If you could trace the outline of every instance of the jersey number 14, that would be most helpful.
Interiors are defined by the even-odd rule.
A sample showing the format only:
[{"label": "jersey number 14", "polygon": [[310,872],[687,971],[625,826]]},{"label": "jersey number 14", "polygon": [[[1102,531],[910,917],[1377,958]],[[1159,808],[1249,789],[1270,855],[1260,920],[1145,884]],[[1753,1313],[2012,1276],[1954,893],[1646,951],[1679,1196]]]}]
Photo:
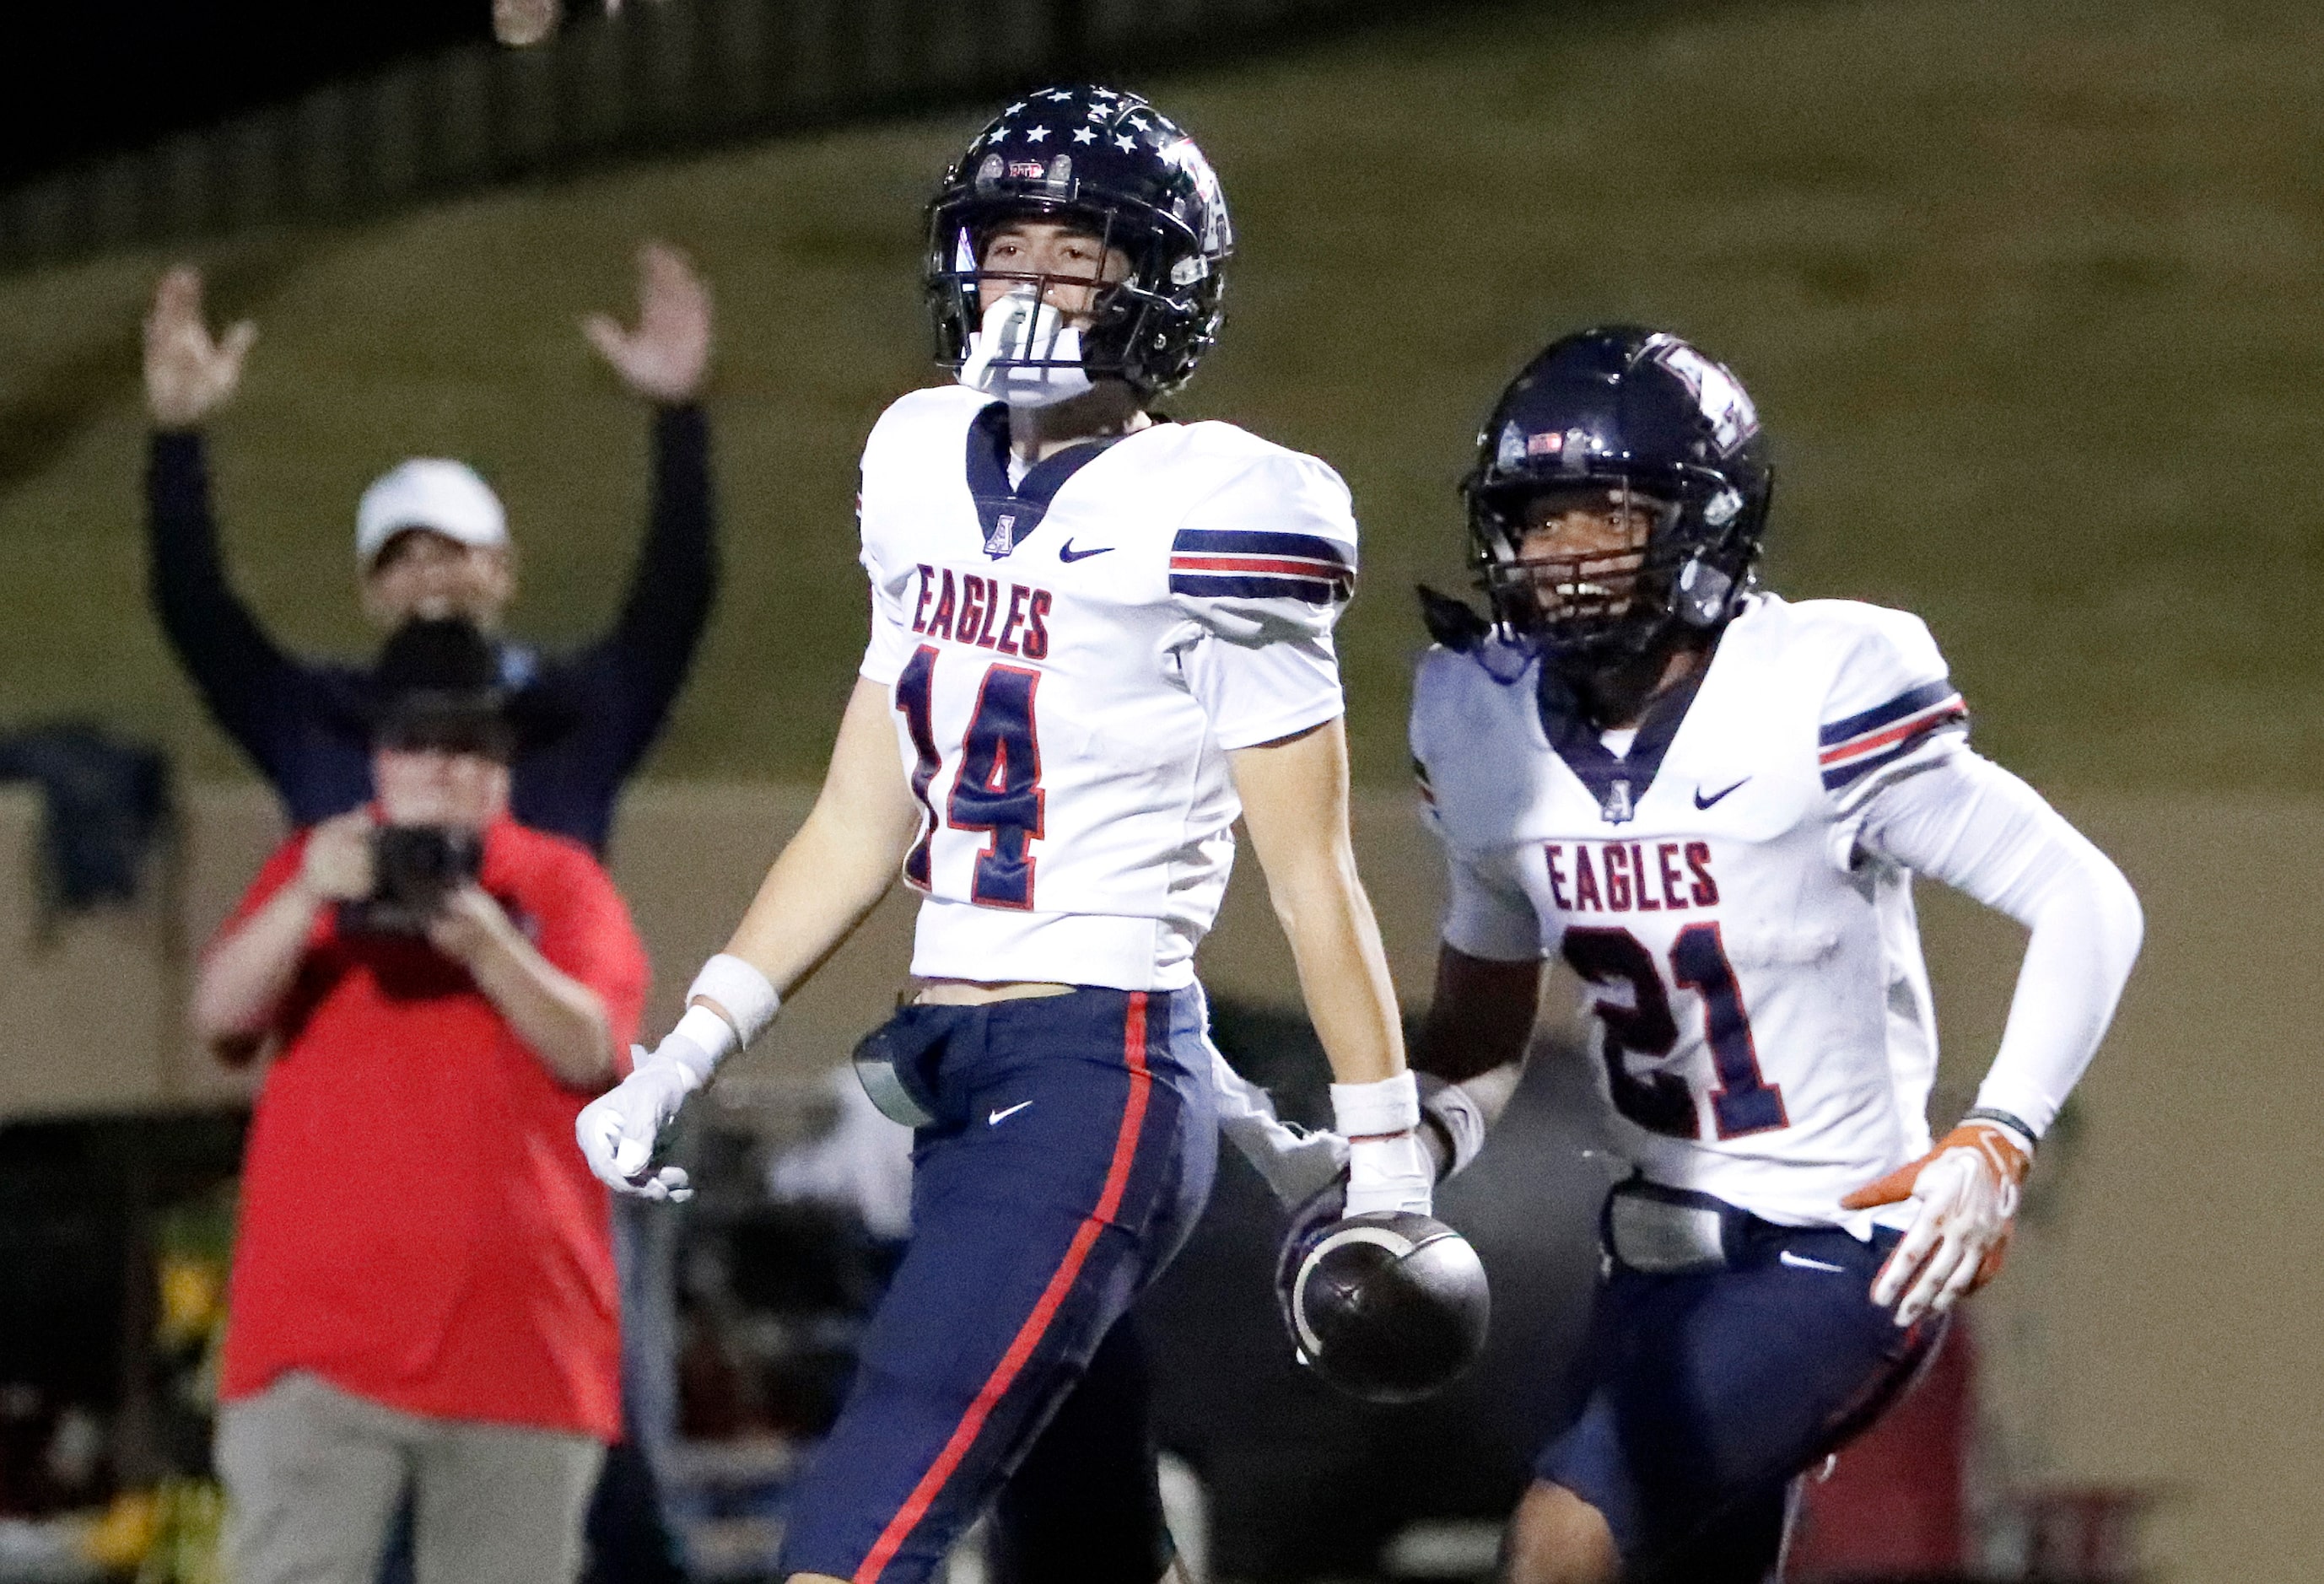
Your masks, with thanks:
[{"label": "jersey number 14", "polygon": [[[1630,1071],[1628,1053],[1655,1062],[1671,1055],[1681,1033],[1659,966],[1646,945],[1627,929],[1575,927],[1563,932],[1563,954],[1580,977],[1594,986],[1628,986],[1634,999],[1629,1006],[1600,999],[1591,1008],[1603,1026],[1603,1053],[1613,1105],[1627,1118],[1648,1131],[1690,1141],[1701,1135],[1695,1099],[1683,1075],[1666,1070]],[[1706,1036],[1720,1084],[1709,1095],[1719,1137],[1724,1139],[1785,1128],[1788,1122],[1780,1088],[1766,1082],[1758,1063],[1747,1009],[1716,923],[1695,923],[1681,930],[1668,954],[1674,985],[1702,996]]]},{"label": "jersey number 14", "polygon": [[907,881],[923,890],[932,889],[930,846],[939,824],[957,831],[986,833],[989,839],[974,861],[969,898],[978,905],[1027,910],[1034,908],[1036,861],[1028,846],[1043,835],[1044,803],[1034,702],[1040,672],[997,663],[987,668],[962,744],[960,764],[941,816],[932,798],[932,787],[943,767],[933,727],[933,689],[938,650],[923,645],[909,658],[895,684],[895,707],[903,714],[916,756],[910,784],[928,819],[904,862]]}]

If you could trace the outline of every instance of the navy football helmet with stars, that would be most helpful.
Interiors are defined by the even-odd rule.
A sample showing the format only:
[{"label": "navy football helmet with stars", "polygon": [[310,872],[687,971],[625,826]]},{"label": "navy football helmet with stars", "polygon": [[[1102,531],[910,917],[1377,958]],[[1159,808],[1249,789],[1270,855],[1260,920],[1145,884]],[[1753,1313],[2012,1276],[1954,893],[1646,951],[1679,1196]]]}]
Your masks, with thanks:
[{"label": "navy football helmet with stars", "polygon": [[[929,207],[927,287],[935,320],[938,361],[957,373],[983,317],[980,290],[983,239],[1001,221],[1029,216],[1081,221],[1130,261],[1128,278],[1101,292],[1082,345],[1081,366],[1092,375],[1118,376],[1148,400],[1166,394],[1185,382],[1214,340],[1222,319],[1224,268],[1232,252],[1231,227],[1221,187],[1204,155],[1179,126],[1136,95],[1089,84],[1040,89],[1010,105],[982,131],[950,169]],[[1047,285],[1018,272],[1000,272],[1014,285]]]},{"label": "navy football helmet with stars", "polygon": [[[1591,672],[1623,667],[1675,639],[1722,626],[1754,580],[1773,481],[1754,404],[1733,372],[1674,334],[1618,325],[1585,330],[1556,340],[1532,360],[1503,393],[1480,436],[1477,463],[1460,486],[1467,503],[1472,555],[1497,622],[1535,643],[1560,668]],[[1642,548],[1625,553],[1586,557],[1527,557],[1523,548],[1528,509],[1544,498],[1642,510],[1650,524]]]}]

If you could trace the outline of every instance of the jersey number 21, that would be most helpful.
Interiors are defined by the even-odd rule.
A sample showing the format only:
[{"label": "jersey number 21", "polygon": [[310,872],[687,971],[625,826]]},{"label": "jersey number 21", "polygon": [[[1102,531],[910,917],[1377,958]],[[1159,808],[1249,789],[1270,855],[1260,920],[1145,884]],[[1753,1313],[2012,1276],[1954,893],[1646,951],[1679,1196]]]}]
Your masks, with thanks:
[{"label": "jersey number 21", "polygon": [[[1562,953],[1581,978],[1596,986],[1627,985],[1634,994],[1631,1005],[1600,999],[1591,1008],[1603,1026],[1603,1052],[1613,1104],[1625,1117],[1648,1131],[1690,1141],[1701,1136],[1694,1097],[1681,1073],[1662,1070],[1632,1073],[1626,1052],[1654,1061],[1671,1055],[1681,1033],[1659,966],[1646,945],[1627,929],[1572,927],[1564,931]],[[1760,1068],[1747,1011],[1716,923],[1695,923],[1681,930],[1668,954],[1674,986],[1700,993],[1706,1035],[1720,1084],[1709,1096],[1719,1137],[1724,1139],[1784,1128],[1789,1124],[1779,1087],[1766,1082]]]}]

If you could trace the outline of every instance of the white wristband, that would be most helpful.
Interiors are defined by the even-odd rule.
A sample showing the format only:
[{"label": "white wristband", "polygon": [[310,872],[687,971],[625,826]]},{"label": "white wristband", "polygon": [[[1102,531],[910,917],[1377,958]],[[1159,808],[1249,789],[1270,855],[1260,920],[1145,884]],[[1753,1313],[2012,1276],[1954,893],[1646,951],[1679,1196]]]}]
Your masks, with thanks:
[{"label": "white wristband", "polygon": [[732,1020],[731,1031],[740,1048],[748,1048],[770,1024],[779,1007],[781,999],[770,981],[758,969],[741,958],[723,953],[709,957],[687,990],[688,1008],[697,996],[715,1003]]},{"label": "white wristband", "polygon": [[1408,1069],[1387,1079],[1367,1083],[1330,1085],[1336,1131],[1349,1140],[1408,1132],[1419,1125],[1420,1110],[1416,1081]]}]

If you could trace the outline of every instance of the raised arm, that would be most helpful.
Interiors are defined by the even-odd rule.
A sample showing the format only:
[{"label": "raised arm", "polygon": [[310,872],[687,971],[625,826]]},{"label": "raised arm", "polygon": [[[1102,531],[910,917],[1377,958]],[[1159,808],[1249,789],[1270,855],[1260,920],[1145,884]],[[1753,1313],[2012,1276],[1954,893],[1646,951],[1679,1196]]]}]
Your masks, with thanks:
[{"label": "raised arm", "polygon": [[712,324],[709,291],[683,253],[662,243],[648,243],[639,250],[639,317],[634,331],[599,313],[582,321],[585,334],[632,392],[652,404],[652,478],[647,525],[628,592],[613,630],[574,661],[574,676],[590,693],[587,708],[609,730],[615,780],[626,775],[657,736],[690,667],[715,600],[717,575],[707,419],[698,401],[711,349]]},{"label": "raised arm", "polygon": [[307,674],[275,646],[230,586],[223,569],[199,425],[232,398],[257,330],[244,320],[214,341],[204,319],[201,276],[183,265],[163,276],[144,328],[144,375],[152,432],[146,482],[150,593],[165,634],[216,720],[278,788],[285,790],[281,754],[284,727],[303,695]]}]

